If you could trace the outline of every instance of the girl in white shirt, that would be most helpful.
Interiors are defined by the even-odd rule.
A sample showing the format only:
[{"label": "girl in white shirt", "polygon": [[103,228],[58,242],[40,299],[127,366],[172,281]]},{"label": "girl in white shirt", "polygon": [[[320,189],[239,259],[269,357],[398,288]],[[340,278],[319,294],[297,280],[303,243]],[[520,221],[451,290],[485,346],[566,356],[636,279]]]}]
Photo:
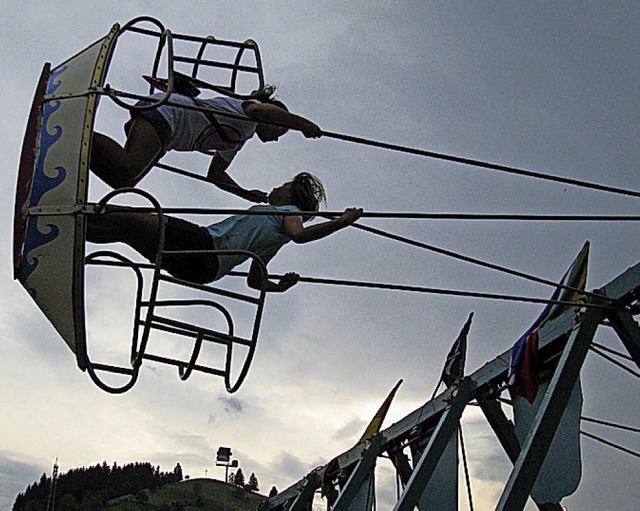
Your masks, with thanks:
[{"label": "girl in white shirt", "polygon": [[[264,191],[247,189],[239,185],[226,171],[235,155],[255,133],[262,142],[276,141],[290,129],[301,131],[306,138],[319,138],[322,133],[318,126],[305,118],[289,112],[283,103],[272,98],[275,88],[267,87],[263,96],[255,100],[244,100],[221,96],[203,100],[173,93],[166,103],[155,108],[132,110],[132,119],[124,126],[127,137],[124,147],[106,135],[95,132],[93,136],[91,155],[91,170],[111,188],[134,187],[168,150],[205,152],[212,155],[206,179],[219,188],[252,202],[267,202],[267,195]],[[148,101],[139,101],[138,106],[150,105],[164,94],[151,95]]]}]

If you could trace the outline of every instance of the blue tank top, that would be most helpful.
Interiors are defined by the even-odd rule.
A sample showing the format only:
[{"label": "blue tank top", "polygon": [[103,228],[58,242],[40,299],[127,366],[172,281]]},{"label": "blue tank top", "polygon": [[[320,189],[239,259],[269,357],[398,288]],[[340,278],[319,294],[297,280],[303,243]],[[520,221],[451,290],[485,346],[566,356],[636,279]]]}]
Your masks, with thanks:
[{"label": "blue tank top", "polygon": [[[266,265],[279,250],[283,246],[291,240],[284,230],[283,216],[276,214],[280,211],[301,211],[297,206],[289,205],[284,206],[254,205],[248,211],[272,211],[273,215],[234,215],[220,222],[206,226],[213,239],[214,249],[219,250],[244,250],[257,254]],[[247,260],[249,256],[241,255],[218,255],[219,267],[216,280],[227,274],[236,266]]]}]

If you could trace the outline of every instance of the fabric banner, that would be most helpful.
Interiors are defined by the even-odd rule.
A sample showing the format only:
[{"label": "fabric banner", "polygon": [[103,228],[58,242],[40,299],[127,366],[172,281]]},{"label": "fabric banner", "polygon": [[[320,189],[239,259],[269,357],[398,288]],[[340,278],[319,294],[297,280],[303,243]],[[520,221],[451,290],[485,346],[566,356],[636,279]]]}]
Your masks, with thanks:
[{"label": "fabric banner", "polygon": [[[578,380],[573,390],[535,484],[530,495],[537,504],[552,503],[559,503],[561,499],[573,493],[577,488],[581,478],[580,421],[583,400],[580,380]],[[522,446],[528,435],[537,412],[550,382],[545,382],[540,385],[538,394],[532,405],[524,397],[514,397],[513,405],[515,432]]]},{"label": "fabric banner", "polygon": [[[536,357],[538,340],[537,335],[538,330],[548,322],[565,312],[570,306],[556,303],[549,303],[531,326],[518,340],[512,348],[508,380],[514,394],[526,397],[531,404],[536,396],[538,388],[537,374],[538,370]],[[587,275],[587,267],[590,245],[587,240],[578,255],[562,278],[560,284],[580,290],[585,290]],[[579,302],[582,296],[579,292],[557,287],[550,299],[551,301],[574,302]],[[526,364],[522,363],[527,356]]]}]

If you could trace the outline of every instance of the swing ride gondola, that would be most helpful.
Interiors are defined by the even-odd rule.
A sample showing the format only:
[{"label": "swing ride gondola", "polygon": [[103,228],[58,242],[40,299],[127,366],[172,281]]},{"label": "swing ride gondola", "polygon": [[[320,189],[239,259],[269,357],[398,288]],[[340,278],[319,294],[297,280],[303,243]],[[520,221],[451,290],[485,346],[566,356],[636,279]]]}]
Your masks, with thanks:
[{"label": "swing ride gondola", "polygon": [[[108,34],[58,66],[44,65],[37,87],[27,125],[20,162],[15,201],[13,264],[14,278],[20,281],[75,355],[79,368],[87,372],[99,387],[110,393],[122,393],[131,388],[137,380],[142,361],[146,359],[177,366],[181,378],[186,380],[195,370],[223,377],[228,391],[235,392],[245,379],[256,348],[266,293],[264,289],[256,295],[236,293],[211,286],[199,286],[168,277],[159,271],[163,250],[163,235],[161,231],[158,258],[149,278],[144,276],[141,267],[123,255],[107,250],[86,254],[85,243],[86,216],[100,212],[117,194],[136,194],[148,200],[161,217],[162,210],[156,200],[146,192],[130,189],[117,190],[107,195],[97,205],[88,203],[88,177],[93,125],[99,100],[104,95],[124,109],[154,108],[167,102],[176,87],[196,87],[239,98],[252,98],[264,88],[263,70],[258,46],[254,41],[235,42],[173,33],[152,17],[139,17],[122,26],[115,24]],[[130,366],[119,366],[95,362],[90,358],[87,346],[88,335],[85,318],[85,266],[90,265],[114,265],[133,270],[137,284]],[[125,33],[157,39],[157,49],[150,76],[145,77],[151,84],[150,94],[156,85],[165,92],[155,103],[143,106],[127,103],[144,97],[114,88],[105,83],[116,44]],[[158,300],[158,289],[164,283],[196,288],[204,293],[249,304],[253,310],[251,333],[246,337],[236,336],[232,315],[219,299]],[[222,315],[224,330],[213,330],[166,317],[159,313],[167,307],[180,308],[191,305],[203,306]],[[183,360],[148,352],[149,338],[152,330],[160,330],[190,339],[193,344],[191,355]],[[212,367],[197,362],[204,343],[213,343],[223,346],[226,352],[222,366]],[[178,55],[174,53],[174,40],[191,43],[194,54]],[[127,381],[115,385],[104,381],[102,373],[122,374]],[[232,53],[226,60],[212,60],[207,56],[218,47]],[[234,353],[241,346],[246,356],[239,368],[232,372]],[[199,79],[203,71],[218,71],[219,83]],[[254,254],[245,253],[260,265],[264,282],[267,276],[264,264]],[[166,77],[159,77],[162,58],[167,62]],[[240,90],[240,83],[251,83],[251,92]],[[189,74],[178,73],[177,66],[182,66]],[[145,284],[149,284],[148,295],[144,295]]]},{"label": "swing ride gondola", "polygon": [[[161,231],[158,258],[153,265],[141,265],[118,253],[104,250],[88,254],[85,250],[86,217],[104,210],[114,198],[127,194],[144,199],[161,219],[164,213],[159,203],[148,193],[138,189],[119,189],[108,194],[95,205],[88,202],[88,176],[93,128],[99,100],[105,95],[118,106],[129,110],[154,108],[170,102],[171,92],[180,91],[195,98],[202,89],[239,98],[257,97],[265,86],[258,44],[251,40],[236,42],[173,33],[152,17],[138,17],[123,26],[116,24],[107,35],[55,68],[45,63],[36,91],[24,139],[16,191],[13,258],[14,278],[20,281],[75,355],[78,365],[103,390],[113,393],[125,392],[135,385],[143,359],[176,366],[182,380],[199,371],[223,377],[228,391],[235,392],[246,378],[257,344],[265,299],[266,267],[255,254],[243,253],[257,262],[262,270],[263,288],[257,295],[233,292],[219,287],[198,285],[170,277],[159,270],[165,250]],[[85,311],[85,270],[87,266],[111,266],[132,270],[136,284],[134,320],[129,365],[120,366],[94,362],[89,355]],[[150,74],[143,77],[150,85],[149,93],[161,91],[150,104],[138,105],[134,101],[150,98],[114,88],[106,81],[116,45],[125,33],[157,39],[156,52]],[[640,196],[639,192],[422,150],[372,141],[324,131],[322,136],[534,178],[539,178],[623,195]],[[358,224],[355,228],[488,268],[556,287],[557,283]],[[481,293],[439,290],[422,287],[304,278],[300,281],[435,293],[484,298],[542,302],[546,300]],[[190,354],[183,358],[149,352],[149,340],[152,332],[161,331],[189,339],[192,344]],[[196,305],[217,313],[222,326],[214,328],[199,326],[164,315],[165,311]],[[525,220],[572,220],[637,221],[639,217],[563,217],[520,215],[488,215],[494,219]],[[159,289],[175,285],[205,293],[207,298],[171,300],[159,298]],[[240,315],[244,324],[250,318],[248,335],[239,335],[231,312],[223,300],[247,303],[252,313]],[[224,348],[223,364],[213,367],[198,362],[203,346],[216,343]],[[362,216],[484,219],[483,215],[396,214],[367,212]],[[124,375],[125,384],[109,385],[101,377],[102,372]],[[193,53],[179,55],[174,52],[174,41],[188,42]],[[232,51],[229,58],[212,60],[208,51],[218,48]],[[158,167],[192,177],[200,176],[158,163]],[[234,364],[234,356],[241,347],[245,353],[244,363]],[[166,76],[161,76],[161,62],[166,62]],[[196,103],[189,108],[205,109]]]}]

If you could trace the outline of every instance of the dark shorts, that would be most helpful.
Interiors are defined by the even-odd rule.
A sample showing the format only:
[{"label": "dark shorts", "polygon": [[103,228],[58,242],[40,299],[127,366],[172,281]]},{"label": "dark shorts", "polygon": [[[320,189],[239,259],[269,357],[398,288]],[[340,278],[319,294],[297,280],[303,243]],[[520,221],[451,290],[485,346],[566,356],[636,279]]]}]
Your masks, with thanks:
[{"label": "dark shorts", "polygon": [[[208,283],[214,280],[218,271],[218,261],[217,256],[210,254],[188,254],[180,255],[168,254],[163,256],[162,267],[174,277],[192,282],[201,284]],[[165,229],[165,250],[171,251],[202,250],[213,250],[214,246],[212,237],[206,228],[178,218],[167,217]]]},{"label": "dark shorts", "polygon": [[[162,114],[159,113],[155,107],[151,109],[141,110],[130,110],[131,119],[125,123],[124,128],[125,134],[128,136],[134,121],[138,117],[142,117],[150,123],[160,138],[163,150],[163,154],[167,152],[170,143],[171,131],[171,127]],[[137,106],[150,105],[151,102],[142,100],[136,103]]]}]

